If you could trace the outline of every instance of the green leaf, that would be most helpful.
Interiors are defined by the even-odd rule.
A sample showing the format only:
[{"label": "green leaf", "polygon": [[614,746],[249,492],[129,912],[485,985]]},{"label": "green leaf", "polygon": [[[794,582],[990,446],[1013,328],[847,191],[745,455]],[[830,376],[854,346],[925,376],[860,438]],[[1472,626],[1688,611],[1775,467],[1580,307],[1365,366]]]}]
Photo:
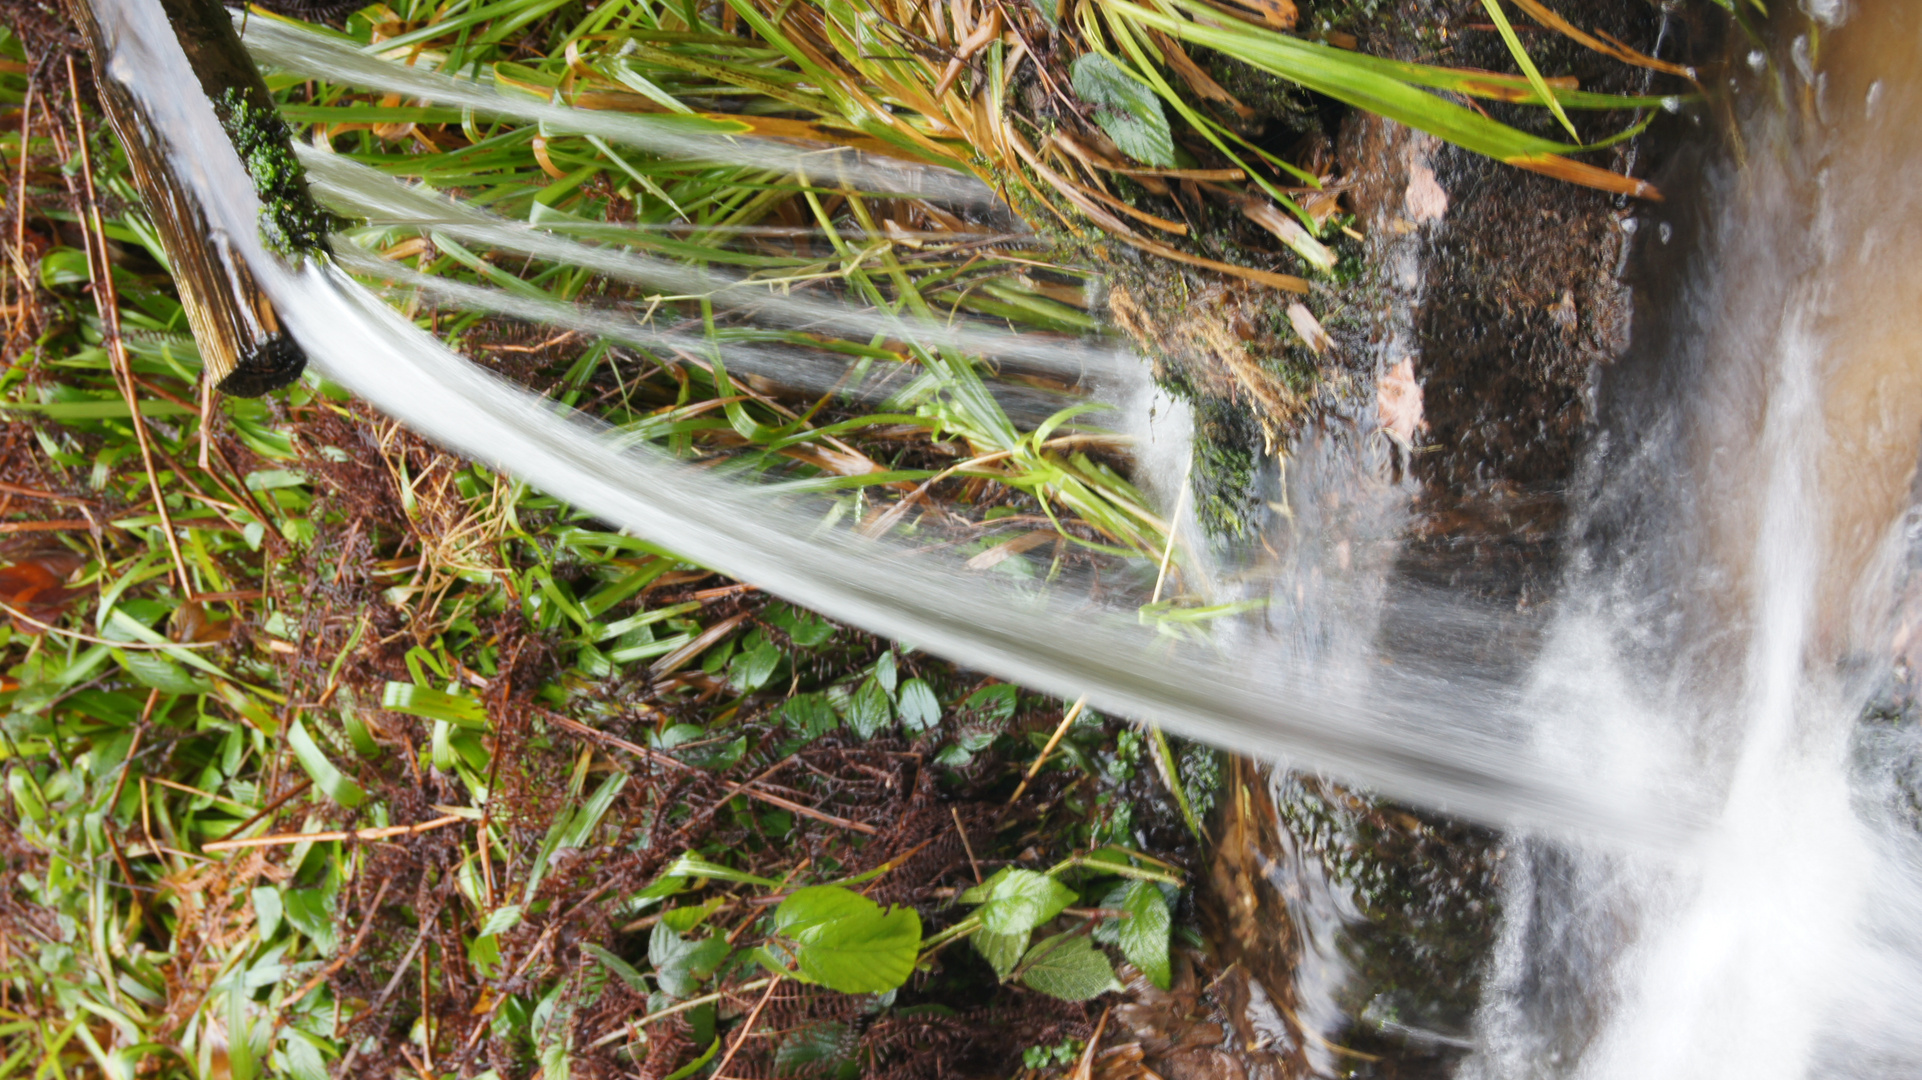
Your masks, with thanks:
[{"label": "green leaf", "polygon": [[846,713],[847,724],[861,739],[871,739],[885,730],[892,721],[892,709],[886,692],[875,677],[869,676],[850,697]]},{"label": "green leaf", "polygon": [[567,830],[561,834],[555,849],[584,846],[626,784],[628,777],[627,773],[615,772],[607,777],[588,800],[575,814]]},{"label": "green leaf", "polygon": [[662,871],[660,876],[664,879],[674,877],[686,878],[699,877],[752,884],[770,888],[777,888],[779,883],[769,879],[753,875],[696,857],[690,853],[682,856]]},{"label": "green leaf", "polygon": [[994,724],[1004,723],[1013,717],[1018,704],[1018,689],[1014,685],[1005,683],[986,687],[976,691],[962,702],[961,708],[974,714],[976,718],[984,722]]},{"label": "green leaf", "polygon": [[754,646],[732,660],[730,680],[736,689],[745,692],[757,691],[765,685],[784,657],[781,651],[769,641],[762,640]]},{"label": "green leaf", "polygon": [[1498,0],[1483,0],[1483,5],[1502,38],[1533,89],[1546,104],[1575,142],[1580,143],[1581,139],[1548,85],[1519,39]]},{"label": "green leaf", "polygon": [[282,1052],[285,1062],[286,1075],[295,1080],[327,1080],[328,1074],[325,1057],[319,1049],[301,1037],[290,1034],[286,1040]]},{"label": "green leaf", "polygon": [[314,942],[316,949],[323,955],[331,955],[335,949],[336,938],[331,911],[333,897],[328,890],[307,888],[292,888],[282,894],[285,919],[304,935]]},{"label": "green leaf", "polygon": [[17,806],[26,817],[37,822],[45,822],[48,817],[48,809],[32,778],[23,770],[15,770],[8,773],[8,788]]},{"label": "green leaf", "polygon": [[1054,917],[1078,898],[1075,892],[1051,876],[1033,871],[1005,868],[987,881],[964,892],[960,897],[961,903],[982,904],[978,912],[984,928],[992,933],[1008,935],[1025,934]]},{"label": "green leaf", "polygon": [[1119,945],[1127,959],[1160,989],[1169,989],[1171,975],[1169,951],[1171,919],[1166,900],[1160,888],[1152,883],[1138,880],[1127,883],[1120,907],[1131,916],[1119,921],[1117,933]]},{"label": "green leaf", "polygon": [[137,682],[167,694],[186,696],[211,693],[213,688],[209,681],[192,677],[179,665],[157,653],[149,651],[116,651],[115,656]]},{"label": "green leaf", "polygon": [[352,779],[344,775],[333,765],[324,752],[306,731],[302,722],[295,718],[285,731],[287,741],[301,766],[322,792],[345,808],[351,809],[359,805],[365,798],[364,790]]},{"label": "green leaf", "polygon": [[283,907],[279,890],[269,885],[253,888],[251,896],[256,922],[257,940],[263,943],[268,942],[274,935],[282,921]]},{"label": "green leaf", "polygon": [[814,614],[798,610],[786,605],[781,605],[769,614],[768,620],[786,632],[796,645],[805,648],[813,648],[822,645],[832,637],[834,629],[832,624]]},{"label": "green leaf", "polygon": [[840,718],[824,694],[816,693],[796,694],[782,706],[781,715],[785,723],[800,737],[811,740],[821,737],[839,726]]},{"label": "green leaf", "polygon": [[941,718],[941,706],[931,687],[921,679],[915,678],[906,681],[900,688],[898,710],[902,724],[910,730],[918,732],[929,730],[938,724]]},{"label": "green leaf", "polygon": [[716,1036],[706,1051],[693,1061],[669,1074],[663,1080],[683,1080],[699,1071],[709,1063],[720,1048],[721,1040]]},{"label": "green leaf", "polygon": [[821,1077],[825,1080],[853,1080],[860,1075],[859,1066],[852,1053],[859,1043],[845,1023],[817,1022],[809,1023],[790,1033],[783,1040],[775,1053],[775,1075],[785,1077],[802,1076]]},{"label": "green leaf", "polygon": [[[1232,30],[1213,21],[1213,10],[1198,0],[1168,0],[1174,6],[1211,21],[1197,22],[1123,0],[1106,0],[1106,12],[1215,50],[1353,106],[1428,132],[1468,150],[1574,182],[1631,195],[1650,195],[1654,190],[1642,181],[1556,156],[1587,148],[1530,135],[1420,88],[1427,87],[1461,93],[1539,99],[1524,79],[1380,59],[1242,24]],[[1568,107],[1638,107],[1591,99],[1606,97],[1557,90],[1553,98]]]},{"label": "green leaf", "polygon": [[1028,947],[1031,933],[1000,934],[982,929],[971,935],[971,941],[978,952],[991,964],[1000,980],[1005,981],[1016,966]]},{"label": "green leaf", "polygon": [[411,683],[388,681],[383,690],[382,707],[389,710],[439,721],[474,730],[485,730],[487,726],[487,713],[484,705],[473,698]]},{"label": "green leaf", "polygon": [[1097,53],[1088,53],[1077,59],[1071,67],[1073,88],[1077,97],[1096,108],[1094,119],[1123,153],[1146,165],[1168,168],[1176,164],[1171,133],[1159,99],[1152,89],[1107,57]]},{"label": "green leaf", "polygon": [[582,947],[584,951],[597,959],[624,983],[638,993],[645,995],[650,992],[645,976],[627,962],[603,947],[590,943],[584,943]]},{"label": "green leaf", "polygon": [[727,957],[729,949],[725,936],[717,935],[698,941],[686,940],[663,923],[657,923],[650,938],[649,957],[661,990],[673,998],[685,998],[695,994],[700,981],[711,975]]},{"label": "green leaf", "polygon": [[1115,977],[1110,960],[1085,935],[1063,934],[1045,939],[1030,949],[1023,959],[1024,970],[1020,980],[1030,988],[1069,1002],[1088,1000],[1108,991],[1123,989]]},{"label": "green leaf", "polygon": [[896,658],[893,650],[888,650],[873,664],[873,676],[891,697],[896,691],[898,675]]},{"label": "green leaf", "polygon": [[491,912],[480,928],[479,933],[485,936],[494,936],[505,932],[516,926],[522,921],[523,909],[522,905],[506,905]]},{"label": "green leaf", "polygon": [[880,993],[902,985],[912,971],[921,941],[920,917],[912,908],[898,907],[884,910],[874,901],[839,886],[813,886],[795,890],[775,911],[775,930],[796,943],[795,960],[804,975],[830,988],[846,993]]}]

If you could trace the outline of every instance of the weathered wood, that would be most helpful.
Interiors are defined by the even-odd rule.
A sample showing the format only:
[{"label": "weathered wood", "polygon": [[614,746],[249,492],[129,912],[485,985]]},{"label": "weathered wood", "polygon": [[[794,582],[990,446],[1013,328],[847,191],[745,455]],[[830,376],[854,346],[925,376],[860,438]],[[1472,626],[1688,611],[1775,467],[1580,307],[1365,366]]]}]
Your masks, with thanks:
[{"label": "weathered wood", "polygon": [[[283,327],[244,259],[214,230],[196,196],[173,175],[169,148],[157,137],[137,97],[111,75],[106,40],[90,0],[70,0],[70,8],[88,46],[102,110],[127,151],[135,183],[163,245],[204,364],[204,377],[215,390],[235,396],[256,397],[294,382],[306,367],[306,355]],[[180,87],[182,93],[202,92],[210,99],[235,152],[251,174],[262,201],[262,238],[269,247],[292,259],[322,249],[328,218],[312,201],[267,87],[243,47],[228,12],[215,0],[148,0],[162,7],[199,81],[199,87]],[[195,152],[218,152],[219,147],[195,148]]]}]

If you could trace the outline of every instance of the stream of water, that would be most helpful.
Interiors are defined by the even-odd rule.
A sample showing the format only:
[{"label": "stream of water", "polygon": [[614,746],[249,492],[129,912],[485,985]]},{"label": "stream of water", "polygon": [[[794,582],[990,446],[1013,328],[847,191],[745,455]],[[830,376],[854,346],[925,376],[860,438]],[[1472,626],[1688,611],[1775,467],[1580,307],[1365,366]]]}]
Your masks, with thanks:
[{"label": "stream of water", "polygon": [[[1339,559],[1347,584],[1307,584],[1331,553],[1315,502],[1295,499],[1301,578],[1258,581],[1278,612],[1207,647],[1181,646],[1077,598],[1021,593],[881,544],[819,529],[816,510],[610,443],[598,428],[467,363],[331,265],[291,271],[259,251],[251,186],[204,98],[171,90],[194,82],[158,7],[142,0],[98,0],[113,42],[108,74],[130,87],[226,243],[260,267],[261,283],[321,370],[413,428],[656,542],[820,611],[987,671],[1245,753],[1317,770],[1421,806],[1528,830],[1513,834],[1502,926],[1464,1074],[1487,1078],[1898,1077],[1922,1074],[1922,851],[1903,774],[1918,749],[1903,728],[1860,720],[1889,658],[1891,598],[1912,554],[1911,486],[1922,438],[1922,354],[1912,322],[1921,284],[1922,200],[1905,167],[1922,159],[1922,12],[1901,0],[1821,8],[1740,91],[1739,163],[1709,169],[1678,295],[1660,333],[1640,332],[1637,353],[1607,377],[1603,430],[1591,452],[1560,606],[1526,675],[1478,673],[1455,664],[1375,663],[1371,651],[1384,604],[1443,644],[1487,629],[1451,598],[1381,587],[1388,560]],[[442,76],[329,53],[272,25],[248,33],[276,63],[556,125],[587,123]],[[609,273],[655,281],[671,269],[445,206],[424,208],[321,156],[310,160],[323,187],[529,253],[599,251]],[[1127,364],[1100,350],[1052,351],[963,329],[940,333],[943,344],[1002,351],[1045,368],[1095,369],[1145,401]],[[813,167],[789,148],[736,140],[673,150],[781,169]],[[775,318],[871,319],[861,313],[792,308]],[[924,190],[935,180],[898,171],[861,177]],[[1399,526],[1393,514],[1362,523],[1372,543]],[[453,305],[487,306],[488,297],[441,294]],[[1342,979],[1339,965],[1313,968],[1323,982]],[[635,142],[659,132],[596,131]]]},{"label": "stream of water", "polygon": [[1904,778],[1912,763],[1914,731],[1863,716],[1893,666],[1891,610],[1916,539],[1912,486],[1922,438],[1922,353],[1915,322],[1922,278],[1910,253],[1922,239],[1922,199],[1908,175],[1922,156],[1922,10],[1892,0],[1811,9],[1815,19],[1785,30],[1774,60],[1757,50],[1737,99],[1740,164],[1712,167],[1702,183],[1703,221],[1672,242],[1695,244],[1665,329],[1604,382],[1610,398],[1562,612],[1530,680],[1540,747],[1607,777],[1660,775],[1718,800],[1720,816],[1685,859],[1653,858],[1531,841],[1517,853],[1472,1076],[1574,1076],[1613,1080],[1915,1076],[1922,1072],[1922,842]]}]

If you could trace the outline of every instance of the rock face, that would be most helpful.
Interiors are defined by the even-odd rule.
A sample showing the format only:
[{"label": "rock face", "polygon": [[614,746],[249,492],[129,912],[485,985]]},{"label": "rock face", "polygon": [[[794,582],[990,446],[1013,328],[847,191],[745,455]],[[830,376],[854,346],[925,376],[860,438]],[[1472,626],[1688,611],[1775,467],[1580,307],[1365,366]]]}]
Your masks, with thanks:
[{"label": "rock face", "polygon": [[[1502,677],[1526,670],[1541,607],[1552,600],[1571,484],[1593,419],[1595,377],[1628,348],[1635,304],[1629,269],[1640,207],[1632,201],[1520,171],[1367,114],[1345,116],[1335,146],[1346,206],[1365,240],[1361,272],[1324,316],[1337,342],[1295,417],[1326,416],[1383,435],[1408,513],[1393,546],[1375,647],[1382,653]],[[1472,1046],[1473,1018],[1499,918],[1503,857],[1500,835],[1376,800],[1311,777],[1267,776],[1240,764],[1216,821],[1217,854],[1203,906],[1220,960],[1247,971],[1261,1012],[1280,1015],[1261,1065],[1294,1076],[1447,1077]],[[1505,72],[1513,66],[1479,2],[1327,4],[1368,53]],[[1713,33],[1669,22],[1653,5],[1615,0],[1555,3],[1570,22],[1664,57],[1706,54]],[[1641,94],[1673,88],[1549,32],[1523,34],[1544,72],[1577,75],[1584,90]],[[1496,632],[1449,640],[1399,611],[1395,597],[1430,591],[1510,614]],[[1681,139],[1658,123],[1653,136],[1626,142],[1590,161],[1628,174],[1648,177],[1652,158]],[[1549,118],[1495,105],[1496,118],[1563,138]],[[1575,116],[1586,142],[1620,116]]]}]

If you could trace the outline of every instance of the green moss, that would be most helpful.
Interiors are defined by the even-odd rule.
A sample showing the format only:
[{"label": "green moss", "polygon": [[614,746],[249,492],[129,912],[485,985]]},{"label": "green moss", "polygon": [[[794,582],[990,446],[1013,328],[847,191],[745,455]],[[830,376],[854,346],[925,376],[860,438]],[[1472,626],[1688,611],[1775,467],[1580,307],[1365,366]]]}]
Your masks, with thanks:
[{"label": "green moss", "polygon": [[1222,754],[1204,743],[1179,742],[1178,768],[1185,793],[1192,809],[1198,818],[1205,818],[1215,806],[1222,782]]},{"label": "green moss", "polygon": [[1198,520],[1209,535],[1238,540],[1252,535],[1259,522],[1261,509],[1256,483],[1262,444],[1260,426],[1247,410],[1223,399],[1201,396],[1193,399],[1195,430],[1193,453],[1192,493]]},{"label": "green moss", "polygon": [[238,88],[228,88],[215,102],[225,129],[254,181],[256,193],[262,201],[261,237],[269,247],[287,256],[323,249],[326,234],[334,227],[335,219],[315,203],[307,189],[303,171],[291,148],[291,133],[277,113],[253,102]]}]

